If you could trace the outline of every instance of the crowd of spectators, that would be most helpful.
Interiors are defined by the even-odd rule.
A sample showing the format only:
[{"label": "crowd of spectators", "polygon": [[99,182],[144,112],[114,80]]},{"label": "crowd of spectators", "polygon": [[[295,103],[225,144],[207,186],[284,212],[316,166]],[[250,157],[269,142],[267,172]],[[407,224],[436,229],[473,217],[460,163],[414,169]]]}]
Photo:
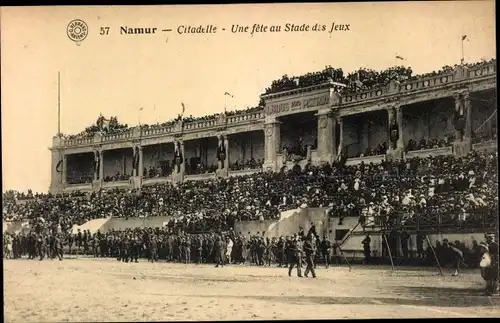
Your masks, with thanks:
[{"label": "crowd of spectators", "polygon": [[80,174],[69,174],[66,179],[67,183],[70,184],[80,184],[91,183],[93,179],[93,174],[89,173],[84,173]]},{"label": "crowd of spectators", "polygon": [[229,166],[229,169],[233,171],[242,170],[246,170],[261,169],[263,164],[263,160],[261,159],[257,159],[251,158],[245,161],[240,161],[238,160]]},{"label": "crowd of spectators", "polygon": [[[266,89],[265,94],[270,94],[325,83],[331,81],[345,85],[343,92],[345,94],[377,88],[385,87],[393,80],[400,82],[410,81],[418,78],[425,77],[435,76],[452,72],[458,66],[456,63],[454,66],[445,65],[440,70],[422,74],[414,75],[411,67],[399,66],[395,66],[379,72],[371,69],[361,68],[344,76],[343,69],[336,69],[329,66],[322,71],[313,73],[308,73],[299,77],[284,75],[281,79],[273,81],[270,87]],[[475,68],[495,61],[495,59],[488,61],[483,61],[471,64],[463,64],[469,68]]]},{"label": "crowd of spectators", "polygon": [[308,157],[308,153],[312,150],[317,149],[317,138],[314,138],[314,141],[312,145],[308,145],[303,142],[302,138],[298,138],[295,144],[292,143],[284,144],[282,148],[282,153],[286,161],[303,159]]},{"label": "crowd of spectators", "polygon": [[105,176],[104,179],[105,182],[122,181],[126,181],[130,179],[131,175],[127,174],[121,174],[120,170],[119,172],[118,170],[115,175],[111,176]]},{"label": "crowd of spectators", "polygon": [[172,169],[170,165],[166,165],[163,167],[160,165],[150,165],[148,166],[143,168],[143,178],[148,179],[158,177],[168,177],[171,173]]},{"label": "crowd of spectators", "polygon": [[[323,70],[319,72],[308,73],[299,77],[284,75],[281,79],[273,81],[270,87],[265,89],[265,94],[270,94],[305,87],[316,85],[332,81],[343,85],[342,94],[346,94],[359,91],[363,91],[380,87],[385,87],[393,80],[403,82],[419,78],[439,75],[449,73],[459,65],[455,64],[454,66],[444,66],[438,71],[417,75],[413,75],[412,67],[398,66],[394,66],[379,72],[371,69],[361,68],[351,73],[344,75],[343,69],[328,66]],[[138,126],[134,127],[130,127],[126,124],[119,124],[117,117],[112,117],[108,120],[101,115],[97,120],[95,124],[88,127],[81,133],[74,135],[63,135],[64,138],[68,139],[93,137],[98,132],[105,134],[116,134],[131,131]],[[142,130],[161,128],[174,125],[181,119],[185,123],[207,120],[212,120],[216,119],[220,116],[219,112],[211,115],[196,117],[191,115],[186,117],[180,114],[174,119],[166,122],[149,125],[145,124],[140,125]],[[228,111],[224,112],[226,116],[232,116],[254,112],[261,111],[266,103],[262,98],[257,106],[239,110]],[[475,68],[496,61],[494,58],[489,61],[483,61],[471,64],[463,64],[469,68]]]},{"label": "crowd of spectators", "polygon": [[206,165],[201,161],[195,164],[185,163],[185,174],[188,175],[193,175],[206,174],[215,173],[218,168],[218,164],[214,164],[206,166]]},{"label": "crowd of spectators", "polygon": [[63,135],[67,139],[84,138],[88,138],[92,137],[99,132],[105,134],[116,134],[125,132],[129,130],[128,124],[119,124],[117,117],[111,117],[108,121],[104,116],[100,115],[97,119],[95,124],[88,127],[82,132],[78,134],[74,135]]},{"label": "crowd of spectators", "polygon": [[355,155],[354,157],[365,157],[372,156],[385,155],[388,149],[387,143],[386,142],[382,142],[384,143],[381,143],[374,148],[366,148],[364,152],[360,152]]},{"label": "crowd of spectators", "polygon": [[213,229],[222,230],[231,228],[235,220],[253,220],[278,219],[280,211],[301,207],[328,207],[332,215],[342,218],[348,215],[360,216],[369,222],[380,216],[404,214],[404,221],[411,222],[415,215],[425,214],[427,218],[438,218],[443,227],[458,225],[463,227],[481,225],[481,212],[496,212],[498,199],[497,154],[484,155],[473,152],[466,157],[457,159],[452,156],[441,156],[422,159],[414,158],[404,161],[384,162],[378,165],[366,164],[338,167],[338,165],[319,167],[308,166],[303,170],[295,169],[281,173],[259,172],[250,175],[197,181],[187,181],[177,186],[162,184],[143,187],[141,191],[102,190],[77,198],[65,196],[54,198],[47,195],[40,195],[21,204],[15,194],[4,195],[3,219],[10,220],[22,218],[35,219],[42,217],[46,221],[59,222],[63,228],[68,229],[74,224],[82,224],[91,219],[113,216],[122,217],[171,216],[173,225],[185,228],[189,231],[208,231]]},{"label": "crowd of spectators", "polygon": [[446,147],[451,146],[455,139],[453,134],[448,134],[441,138],[429,138],[427,139],[423,137],[418,142],[412,139],[409,140],[406,147],[406,152],[412,151],[429,149],[433,149]]},{"label": "crowd of spectators", "polygon": [[281,79],[273,81],[270,88],[266,88],[265,94],[270,94],[284,91],[291,90],[298,88],[311,86],[320,84],[332,81],[340,83],[344,78],[342,69],[335,69],[328,65],[323,71],[311,73],[296,77],[289,77],[288,75],[284,75]]},{"label": "crowd of spectators", "polygon": [[486,131],[475,133],[472,137],[472,142],[474,143],[478,143],[490,141],[497,140],[497,134],[496,127],[494,127],[491,132]]},{"label": "crowd of spectators", "polygon": [[[130,127],[126,124],[120,124],[115,116],[107,120],[102,115],[97,119],[96,123],[88,127],[80,133],[75,135],[62,135],[65,139],[88,138],[93,137],[96,133],[109,134],[117,134],[132,131],[137,128],[140,127],[142,131],[158,129],[173,126],[181,120],[184,123],[203,121],[215,120],[220,117],[220,113],[217,113],[209,115],[201,116],[196,117],[192,115],[187,116],[179,115],[175,119],[160,123],[160,122],[153,124],[142,124],[138,126]],[[245,109],[228,111],[224,112],[227,117],[232,116],[243,115],[249,113],[261,111],[263,110],[263,100],[257,107],[248,107]]]}]

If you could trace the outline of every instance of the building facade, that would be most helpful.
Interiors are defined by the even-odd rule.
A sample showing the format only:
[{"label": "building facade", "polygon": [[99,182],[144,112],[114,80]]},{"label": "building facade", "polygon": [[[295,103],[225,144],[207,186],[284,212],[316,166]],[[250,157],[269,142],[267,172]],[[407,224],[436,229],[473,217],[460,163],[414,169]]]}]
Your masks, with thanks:
[{"label": "building facade", "polygon": [[[491,118],[496,108],[496,61],[468,67],[460,66],[449,72],[412,79],[403,83],[391,81],[387,86],[348,94],[340,83],[330,82],[260,96],[265,102],[263,109],[232,115],[221,114],[216,118],[186,122],[180,120],[170,126],[158,127],[137,127],[115,134],[96,133],[92,138],[66,139],[58,136],[53,138],[52,153],[51,193],[98,190],[102,188],[139,188],[145,185],[232,176],[262,171],[278,171],[286,167],[331,163],[343,155],[347,156],[347,164],[379,162],[385,159],[398,159],[421,156],[448,154],[463,156],[471,150],[497,149],[496,138],[487,142],[473,143],[476,132],[496,133],[496,116]],[[428,142],[434,138],[443,142],[424,149],[409,149],[411,142]]]}]

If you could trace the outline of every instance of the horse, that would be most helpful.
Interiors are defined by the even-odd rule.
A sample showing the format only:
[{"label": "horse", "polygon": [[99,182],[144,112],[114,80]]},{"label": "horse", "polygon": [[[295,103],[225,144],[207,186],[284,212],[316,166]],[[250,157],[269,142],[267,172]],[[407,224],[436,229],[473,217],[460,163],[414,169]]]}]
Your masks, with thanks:
[{"label": "horse", "polygon": [[498,264],[493,264],[490,254],[486,250],[483,254],[479,265],[481,270],[481,274],[482,278],[486,281],[486,294],[490,295],[496,292],[498,288]]}]

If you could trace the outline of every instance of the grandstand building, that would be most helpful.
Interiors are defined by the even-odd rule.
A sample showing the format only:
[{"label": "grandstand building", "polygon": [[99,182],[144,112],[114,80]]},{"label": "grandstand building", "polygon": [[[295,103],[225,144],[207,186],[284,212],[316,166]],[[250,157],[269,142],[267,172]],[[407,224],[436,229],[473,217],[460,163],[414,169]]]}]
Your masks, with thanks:
[{"label": "grandstand building", "polygon": [[[415,78],[400,82],[393,80],[386,86],[355,92],[346,91],[345,85],[329,80],[311,85],[298,83],[291,90],[271,91],[260,96],[264,103],[259,109],[233,114],[220,114],[216,117],[190,121],[180,119],[168,126],[136,127],[117,133],[96,132],[93,137],[68,138],[57,136],[53,138],[51,183],[50,190],[52,194],[75,191],[96,191],[102,188],[139,188],[145,185],[232,176],[293,167],[329,163],[344,157],[347,164],[376,163],[383,160],[449,154],[462,157],[471,150],[496,149],[496,140],[477,142],[473,138],[480,132],[496,133],[496,117],[490,118],[496,109],[496,102],[491,100],[496,91],[496,60],[488,63],[467,66],[458,66],[448,72]],[[439,139],[427,149],[411,149],[412,143]]]}]

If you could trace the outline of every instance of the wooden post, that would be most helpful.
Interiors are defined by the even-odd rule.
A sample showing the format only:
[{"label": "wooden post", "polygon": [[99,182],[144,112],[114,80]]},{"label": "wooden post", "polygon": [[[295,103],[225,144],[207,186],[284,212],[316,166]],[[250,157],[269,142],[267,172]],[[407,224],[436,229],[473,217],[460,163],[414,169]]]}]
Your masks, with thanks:
[{"label": "wooden post", "polygon": [[347,258],[343,252],[339,244],[338,247],[338,248],[342,257],[343,257],[347,264],[349,268],[349,270],[350,272],[352,268]]},{"label": "wooden post", "polygon": [[432,251],[438,266],[440,273],[440,275],[443,275],[442,269],[440,265],[439,260],[436,254],[435,250],[430,241],[430,240],[427,235],[425,235],[426,239],[426,240]]},{"label": "wooden post", "polygon": [[388,243],[387,238],[385,234],[382,234],[383,237],[387,247],[389,255],[391,262],[391,266],[393,271],[395,270],[394,265],[394,264],[391,251],[390,247]]}]

